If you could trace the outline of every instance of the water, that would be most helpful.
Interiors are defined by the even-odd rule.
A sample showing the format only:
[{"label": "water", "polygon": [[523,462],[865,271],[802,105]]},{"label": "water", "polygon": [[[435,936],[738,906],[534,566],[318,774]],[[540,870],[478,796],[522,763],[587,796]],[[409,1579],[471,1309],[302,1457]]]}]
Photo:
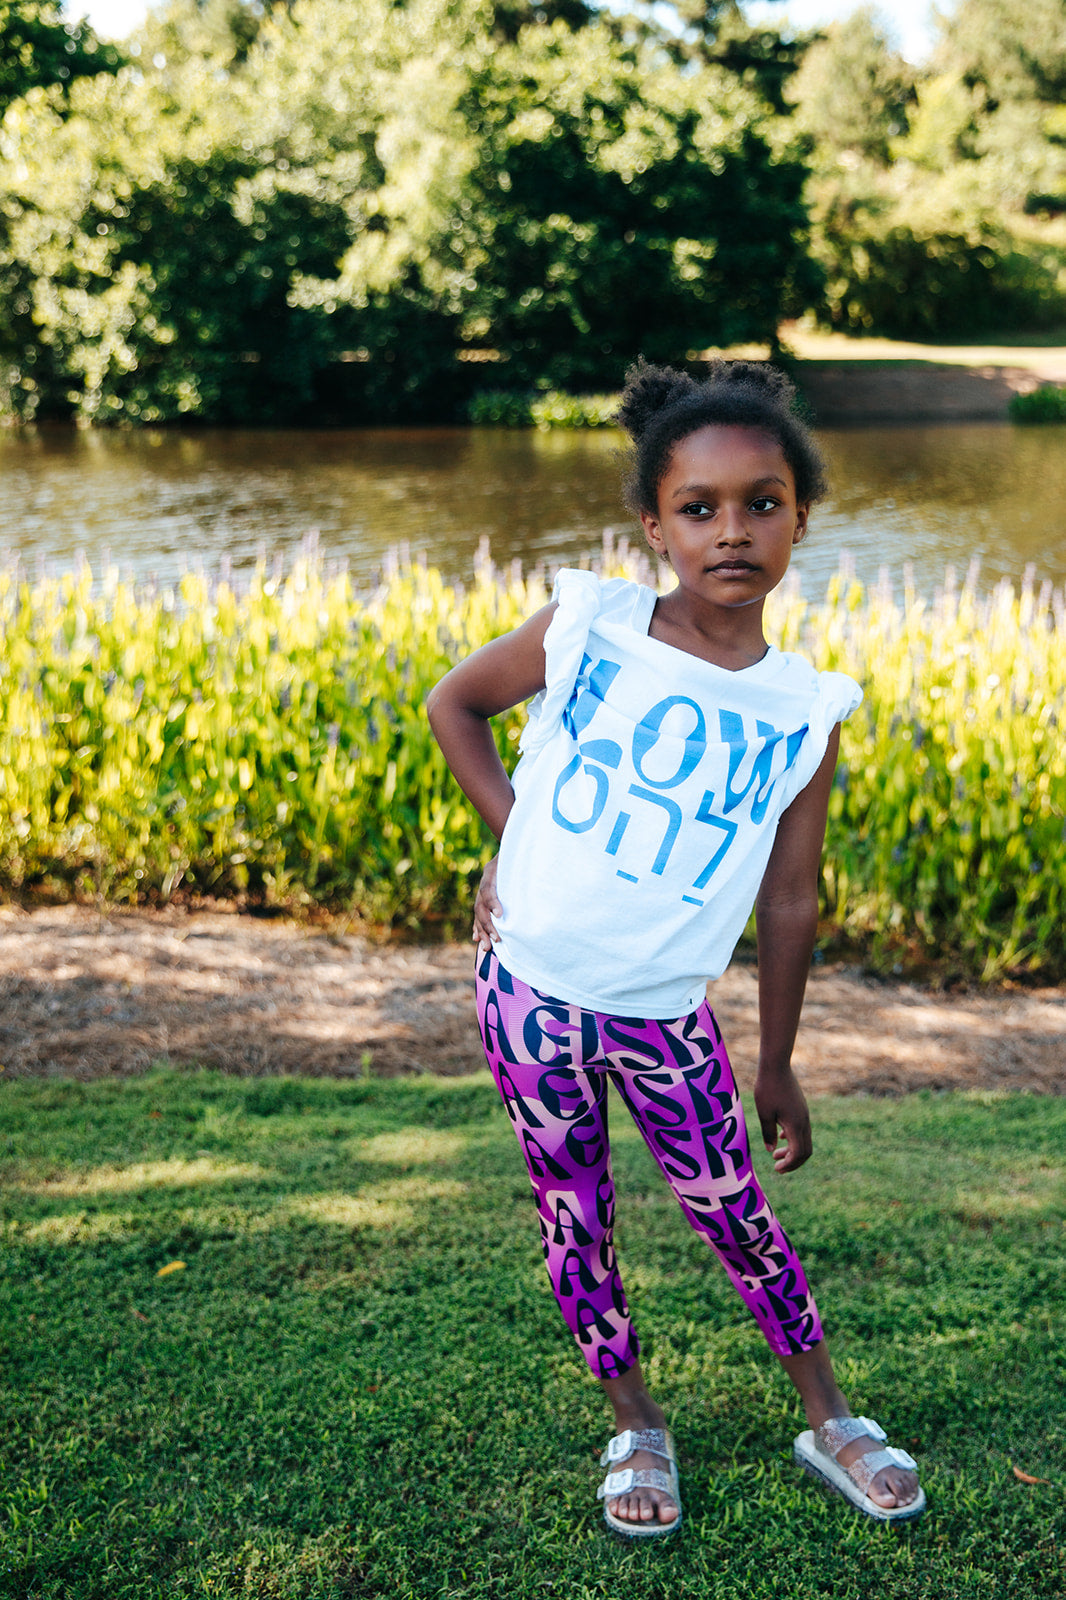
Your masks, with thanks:
[{"label": "water", "polygon": [[[404,543],[457,579],[469,574],[479,542],[487,536],[496,562],[556,567],[598,552],[606,528],[639,541],[641,529],[620,503],[620,436],[607,433],[542,433],[498,430],[223,431],[88,433],[44,428],[0,435],[0,547],[35,565],[65,570],[83,553],[97,571],[108,557],[137,580],[170,581],[198,559],[214,567],[226,556],[236,572],[251,569],[261,553],[293,555],[312,531],[325,555],[344,560],[360,581],[371,581],[389,549]],[[820,435],[830,461],[833,493],[813,514],[810,535],[793,560],[805,594],[818,596],[846,552],[862,580],[873,583],[884,569],[897,585],[909,566],[920,589],[931,594],[950,564],[961,577],[977,558],[983,583],[1020,578],[1031,565],[1038,580],[1066,583],[1066,427],[1022,428],[993,424],[825,430]]]}]

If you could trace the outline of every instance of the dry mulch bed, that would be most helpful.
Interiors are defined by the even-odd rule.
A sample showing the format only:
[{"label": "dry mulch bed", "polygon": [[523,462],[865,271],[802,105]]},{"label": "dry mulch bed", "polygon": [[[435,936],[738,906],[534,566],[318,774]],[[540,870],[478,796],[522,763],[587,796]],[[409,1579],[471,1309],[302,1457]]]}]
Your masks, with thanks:
[{"label": "dry mulch bed", "polygon": [[[346,932],[340,921],[320,928],[238,914],[232,909],[106,910],[64,906],[30,910],[0,908],[0,1064],[6,1077],[60,1075],[88,1078],[142,1072],[155,1062],[201,1064],[240,1074],[393,1075],[415,1072],[464,1073],[483,1067],[472,1005],[472,946],[379,944]],[[812,973],[795,1062],[808,1092],[897,1094],[918,1088],[990,1088],[1062,1093],[1066,1079],[1066,988],[935,993],[907,983],[886,983],[845,965],[826,965]],[[713,987],[712,998],[742,1084],[750,1085],[757,1042],[757,991],[753,967],[739,962]]]}]

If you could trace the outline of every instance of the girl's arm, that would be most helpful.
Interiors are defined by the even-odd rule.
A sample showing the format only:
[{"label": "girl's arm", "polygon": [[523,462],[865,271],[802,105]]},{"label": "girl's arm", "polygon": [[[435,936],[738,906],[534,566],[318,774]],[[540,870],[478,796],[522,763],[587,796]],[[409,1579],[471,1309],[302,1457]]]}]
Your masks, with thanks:
[{"label": "girl's arm", "polygon": [[805,1099],[792,1070],[791,1057],[817,930],[819,869],[825,830],[829,796],[839,752],[839,727],[832,729],[825,755],[814,777],[783,814],[756,903],[760,1023],[760,1051],[755,1098],[763,1139],[779,1173],[796,1169],[809,1158],[812,1148],[810,1122]]},{"label": "girl's arm", "polygon": [[[430,725],[454,777],[498,840],[501,836],[515,798],[509,777],[499,755],[488,719],[531,698],[545,687],[544,637],[556,607],[555,602],[539,610],[522,626],[480,648],[452,669],[430,692],[426,704]],[[486,947],[492,936],[491,914],[501,909],[495,898],[495,862],[486,869],[475,910],[474,939]]]}]

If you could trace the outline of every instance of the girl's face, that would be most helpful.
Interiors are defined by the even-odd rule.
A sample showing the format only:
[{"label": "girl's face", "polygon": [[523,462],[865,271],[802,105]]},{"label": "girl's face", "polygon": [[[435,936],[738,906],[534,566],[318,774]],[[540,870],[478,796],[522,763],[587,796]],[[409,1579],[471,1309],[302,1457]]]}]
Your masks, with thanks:
[{"label": "girl's face", "polygon": [[772,435],[750,427],[707,425],[677,442],[659,488],[658,515],[640,514],[646,537],[653,550],[668,560],[682,589],[701,602],[734,609],[759,603],[782,581],[793,549],[806,532],[809,505],[797,503],[793,474],[778,442]]}]

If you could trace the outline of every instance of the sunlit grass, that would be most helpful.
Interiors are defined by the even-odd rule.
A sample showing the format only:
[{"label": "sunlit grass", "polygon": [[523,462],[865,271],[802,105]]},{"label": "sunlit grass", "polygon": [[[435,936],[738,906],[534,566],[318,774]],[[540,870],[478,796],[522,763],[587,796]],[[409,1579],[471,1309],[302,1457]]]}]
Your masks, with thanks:
[{"label": "sunlit grass", "polygon": [[147,1163],[133,1163],[125,1167],[101,1166],[70,1174],[51,1177],[24,1186],[30,1191],[46,1195],[69,1195],[74,1196],[132,1192],[157,1187],[183,1188],[193,1185],[230,1182],[236,1179],[259,1179],[269,1176],[261,1168],[244,1163],[218,1163],[207,1157],[191,1160],[171,1160]]},{"label": "sunlit grass", "polygon": [[[920,1460],[931,1508],[909,1532],[873,1527],[803,1478],[789,1457],[801,1421],[792,1392],[705,1246],[691,1233],[620,1106],[613,1106],[620,1253],[650,1376],[678,1438],[687,1528],[676,1546],[634,1550],[605,1536],[594,1494],[608,1423],[604,1400],[575,1353],[546,1284],[536,1220],[514,1134],[486,1073],[460,1080],[243,1080],[206,1073],[158,1072],[123,1082],[14,1081],[0,1086],[0,1439],[0,1596],[5,1600],[164,1600],[283,1596],[298,1600],[537,1600],[541,1597],[839,1600],[1059,1600],[1066,1574],[1066,1364],[1065,1101],[1020,1095],[949,1094],[814,1102],[815,1157],[801,1173],[779,1180],[755,1157],[811,1275],[844,1382],[858,1408],[881,1419]],[[205,1160],[232,1179],[190,1187],[134,1183],[84,1194],[77,1179],[95,1171],[177,1171]]]},{"label": "sunlit grass", "polygon": [[[348,576],[305,557],[285,576],[260,569],[240,594],[230,583],[190,573],[173,593],[136,592],[111,570],[96,584],[88,570],[31,584],[10,568],[0,575],[0,887],[25,893],[166,899],[182,887],[219,895],[248,892],[287,907],[316,900],[367,918],[420,928],[460,926],[491,842],[449,775],[424,719],[424,696],[446,668],[479,643],[514,626],[548,598],[540,575],[499,574],[483,561],[470,587],[451,586],[431,567],[394,568],[372,593],[358,594]],[[769,615],[778,642],[862,680],[866,702],[844,727],[842,765],[831,800],[824,881],[823,937],[863,948],[880,964],[929,961],[986,979],[1018,969],[1060,978],[1066,971],[1063,888],[1066,871],[1066,752],[1060,740],[1066,690],[1066,601],[1049,587],[947,588],[932,600],[865,588],[841,574],[822,601],[776,596]],[[498,747],[513,761],[523,713],[497,718]],[[608,558],[613,570],[641,571],[625,554]]]}]

